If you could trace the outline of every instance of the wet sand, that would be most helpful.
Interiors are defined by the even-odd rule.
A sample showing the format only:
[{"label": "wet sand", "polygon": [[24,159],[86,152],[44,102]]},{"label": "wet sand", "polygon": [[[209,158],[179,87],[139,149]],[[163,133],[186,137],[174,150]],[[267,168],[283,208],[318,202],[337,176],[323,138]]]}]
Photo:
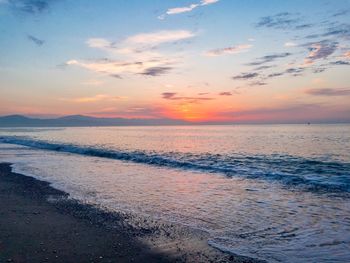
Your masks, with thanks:
[{"label": "wet sand", "polygon": [[226,254],[208,246],[205,239],[197,239],[187,235],[171,235],[165,230],[140,227],[136,228],[126,223],[125,216],[114,213],[107,212],[89,205],[79,203],[67,198],[68,194],[53,188],[48,183],[20,174],[12,173],[10,164],[2,163],[0,167],[0,262],[63,262],[67,263],[92,262],[258,262],[255,260],[238,256]]}]

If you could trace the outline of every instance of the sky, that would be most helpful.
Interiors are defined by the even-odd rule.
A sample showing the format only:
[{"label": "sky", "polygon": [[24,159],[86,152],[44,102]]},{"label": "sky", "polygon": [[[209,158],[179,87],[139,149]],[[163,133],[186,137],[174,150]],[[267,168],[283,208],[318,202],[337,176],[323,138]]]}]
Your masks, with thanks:
[{"label": "sky", "polygon": [[0,0],[0,115],[19,114],[44,118],[76,114],[100,117],[148,118],[167,118],[194,121],[255,123],[294,122],[350,122],[350,0],[174,0],[102,0]]}]

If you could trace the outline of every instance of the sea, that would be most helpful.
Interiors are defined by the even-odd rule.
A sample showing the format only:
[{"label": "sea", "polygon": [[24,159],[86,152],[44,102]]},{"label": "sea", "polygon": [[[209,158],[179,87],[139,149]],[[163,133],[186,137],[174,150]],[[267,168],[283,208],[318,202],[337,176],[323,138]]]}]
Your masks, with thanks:
[{"label": "sea", "polygon": [[74,199],[101,207],[114,212],[131,213],[140,217],[146,217],[207,232],[209,245],[225,252],[242,255],[274,262],[350,262],[350,124],[339,124],[301,125],[255,125],[111,127],[57,128],[0,128],[0,162],[12,162],[14,171],[50,182],[53,187],[66,191]]}]

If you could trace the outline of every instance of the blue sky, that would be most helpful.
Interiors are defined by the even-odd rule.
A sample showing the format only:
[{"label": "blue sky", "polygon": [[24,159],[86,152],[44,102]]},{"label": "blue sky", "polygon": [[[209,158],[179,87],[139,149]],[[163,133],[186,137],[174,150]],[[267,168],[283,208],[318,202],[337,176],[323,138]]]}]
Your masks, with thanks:
[{"label": "blue sky", "polygon": [[40,116],[83,114],[95,116],[153,118],[163,117],[193,120],[268,122],[284,119],[291,121],[313,120],[317,121],[350,120],[350,89],[349,84],[350,44],[350,0],[326,1],[258,1],[214,0],[184,1],[160,1],[25,0],[0,0],[0,75],[0,114],[22,114]]}]

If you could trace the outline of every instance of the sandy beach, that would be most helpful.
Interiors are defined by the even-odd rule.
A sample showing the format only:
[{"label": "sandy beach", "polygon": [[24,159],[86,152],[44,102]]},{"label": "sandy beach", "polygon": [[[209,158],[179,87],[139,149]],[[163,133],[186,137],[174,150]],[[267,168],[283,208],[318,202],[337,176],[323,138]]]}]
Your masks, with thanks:
[{"label": "sandy beach", "polygon": [[[161,234],[155,230],[145,229],[134,229],[124,223],[122,216],[108,213],[88,205],[79,204],[73,200],[67,201],[67,194],[51,187],[48,183],[20,174],[12,173],[10,163],[1,163],[0,171],[0,262],[148,262],[257,262],[247,258],[238,257],[222,253],[208,246],[205,241],[195,241],[189,237],[180,237],[176,240],[168,234]],[[151,242],[141,242],[142,238]]]}]

